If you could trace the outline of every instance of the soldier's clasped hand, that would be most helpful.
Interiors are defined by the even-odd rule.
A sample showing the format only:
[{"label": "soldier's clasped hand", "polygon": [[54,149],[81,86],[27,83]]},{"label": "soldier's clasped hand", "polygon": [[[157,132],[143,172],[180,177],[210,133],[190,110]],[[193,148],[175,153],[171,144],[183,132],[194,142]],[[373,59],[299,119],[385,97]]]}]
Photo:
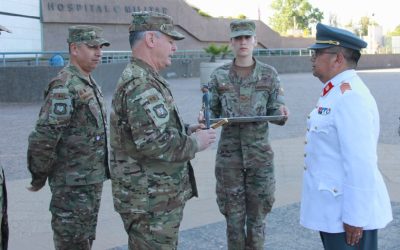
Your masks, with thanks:
[{"label": "soldier's clasped hand", "polygon": [[193,135],[196,139],[198,144],[198,148],[199,148],[198,152],[202,151],[207,148],[213,143],[216,141],[216,133],[214,129],[209,129],[205,130],[197,130]]}]

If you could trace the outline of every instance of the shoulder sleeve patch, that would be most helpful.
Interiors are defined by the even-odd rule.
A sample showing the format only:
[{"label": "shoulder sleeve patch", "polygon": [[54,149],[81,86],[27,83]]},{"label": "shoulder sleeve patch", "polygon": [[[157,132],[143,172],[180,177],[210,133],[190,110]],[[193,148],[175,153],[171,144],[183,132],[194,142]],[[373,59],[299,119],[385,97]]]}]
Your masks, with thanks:
[{"label": "shoulder sleeve patch", "polygon": [[349,83],[342,83],[340,87],[340,88],[343,95],[346,91],[351,90],[351,87]]},{"label": "shoulder sleeve patch", "polygon": [[143,107],[147,114],[157,127],[163,130],[169,120],[170,115],[167,107],[165,98],[154,88],[152,88],[145,91],[136,97],[133,101],[139,101],[140,105]]},{"label": "shoulder sleeve patch", "polygon": [[49,110],[45,113],[47,113],[47,123],[49,124],[58,125],[62,125],[68,123],[71,115],[72,109],[72,102],[68,89],[64,88],[57,88],[50,91],[49,96]]}]

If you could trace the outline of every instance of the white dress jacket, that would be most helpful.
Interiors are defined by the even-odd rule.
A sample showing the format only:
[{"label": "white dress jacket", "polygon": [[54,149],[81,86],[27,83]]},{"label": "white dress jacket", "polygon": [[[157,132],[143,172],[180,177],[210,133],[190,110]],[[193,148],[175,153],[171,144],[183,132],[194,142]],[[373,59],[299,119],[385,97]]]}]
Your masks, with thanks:
[{"label": "white dress jacket", "polygon": [[319,101],[308,117],[305,152],[305,160],[300,217],[300,224],[307,228],[324,232],[333,233],[344,232],[343,223],[364,228],[366,230],[384,228],[392,219],[392,213],[390,201],[386,187],[377,164],[377,146],[379,134],[379,114],[375,100],[369,90],[358,76],[354,70],[348,70],[339,74],[325,84]]}]

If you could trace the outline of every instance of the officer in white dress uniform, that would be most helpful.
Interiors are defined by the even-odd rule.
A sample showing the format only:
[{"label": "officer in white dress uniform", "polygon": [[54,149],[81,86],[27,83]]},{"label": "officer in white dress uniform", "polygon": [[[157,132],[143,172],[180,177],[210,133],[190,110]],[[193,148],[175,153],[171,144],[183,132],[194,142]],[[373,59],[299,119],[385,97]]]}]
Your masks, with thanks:
[{"label": "officer in white dress uniform", "polygon": [[379,134],[379,114],[375,100],[366,86],[354,70],[361,55],[360,50],[366,47],[367,43],[347,31],[318,23],[317,28],[316,43],[310,47],[313,53],[311,58],[313,74],[324,84],[321,95],[316,106],[311,112],[308,118],[305,151],[305,161],[300,219],[301,225],[310,229],[320,231],[321,240],[326,250],[345,250],[349,249],[366,250],[377,250],[377,229],[384,228],[392,219],[392,213],[390,201],[386,187],[377,165],[377,146]]}]

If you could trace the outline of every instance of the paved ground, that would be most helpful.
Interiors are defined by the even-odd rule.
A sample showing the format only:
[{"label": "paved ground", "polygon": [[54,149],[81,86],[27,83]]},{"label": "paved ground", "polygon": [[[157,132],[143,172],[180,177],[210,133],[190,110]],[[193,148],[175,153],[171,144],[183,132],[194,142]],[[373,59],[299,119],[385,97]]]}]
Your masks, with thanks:
[{"label": "paved ground", "polygon": [[[267,249],[321,249],[318,234],[301,228],[298,223],[298,216],[302,171],[303,141],[306,117],[318,98],[321,86],[317,79],[307,74],[281,74],[281,79],[286,91],[287,104],[291,111],[291,117],[285,127],[271,126],[270,136],[275,154],[277,185],[275,208],[267,219]],[[37,193],[29,193],[25,188],[29,183],[29,175],[26,169],[26,158],[27,138],[34,125],[40,106],[39,104],[12,104],[0,103],[0,158],[6,173],[9,198],[10,234],[11,234],[10,249],[21,249],[42,250],[53,249],[48,207],[50,196],[48,187]],[[400,234],[400,154],[400,139],[397,133],[400,102],[397,96],[400,91],[400,69],[379,71],[365,71],[359,72],[376,98],[381,115],[381,132],[379,148],[379,163],[391,196],[395,219],[386,229],[380,232],[380,249],[390,250],[399,248],[396,240]],[[225,236],[225,224],[216,206],[214,189],[215,183],[213,171],[216,146],[198,154],[193,162],[201,196],[188,202],[181,228],[179,249],[226,249]],[[127,239],[120,218],[113,210],[109,180],[105,184],[95,244],[93,249],[126,249]],[[170,80],[171,86],[181,113],[187,122],[194,122],[201,104],[201,95],[199,91],[199,78]],[[290,236],[296,238],[291,241],[286,240]]]}]

